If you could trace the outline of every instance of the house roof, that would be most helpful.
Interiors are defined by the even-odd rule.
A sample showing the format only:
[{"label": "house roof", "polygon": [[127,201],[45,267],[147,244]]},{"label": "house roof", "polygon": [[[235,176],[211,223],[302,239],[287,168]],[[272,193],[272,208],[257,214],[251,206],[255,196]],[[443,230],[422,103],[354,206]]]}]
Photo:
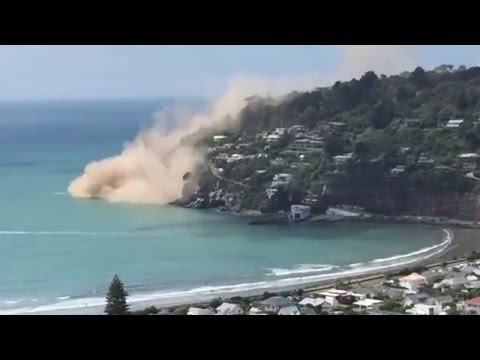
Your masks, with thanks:
[{"label": "house roof", "polygon": [[480,297],[476,297],[471,299],[467,301],[466,300],[466,304],[470,306],[480,306]]},{"label": "house roof", "polygon": [[473,273],[474,271],[478,270],[478,268],[473,266],[466,266],[461,268],[460,267],[460,272],[467,274]]},{"label": "house roof", "polygon": [[313,298],[307,297],[303,299],[297,304],[304,306],[309,305],[315,306],[319,306],[323,304],[325,300],[320,298]]},{"label": "house roof", "polygon": [[456,276],[458,277],[454,277],[443,280],[442,283],[449,285],[459,285],[467,283],[469,281],[464,277],[460,277]]},{"label": "house roof", "polygon": [[260,302],[261,305],[281,307],[285,307],[294,304],[294,302],[290,300],[280,296],[274,296]]},{"label": "house roof", "polygon": [[232,310],[240,309],[239,305],[231,303],[225,302],[216,308],[217,313],[228,313],[234,311]]},{"label": "house roof", "polygon": [[405,282],[413,282],[417,283],[422,282],[426,282],[426,277],[417,273],[412,273],[409,275],[401,278],[398,280]]},{"label": "house roof", "polygon": [[390,297],[398,297],[403,295],[404,293],[405,292],[401,289],[395,288],[387,288],[385,291],[386,294]]},{"label": "house roof", "polygon": [[441,296],[433,298],[438,302],[444,303],[448,302],[452,302],[454,300],[452,296],[448,295],[444,296]]},{"label": "house roof", "polygon": [[405,296],[405,300],[410,300],[413,304],[417,304],[422,303],[427,301],[430,297],[428,294],[422,293],[418,293],[420,294],[410,294]]},{"label": "house roof", "polygon": [[188,315],[213,315],[214,313],[211,309],[207,308],[190,307],[188,310]]},{"label": "house roof", "polygon": [[302,315],[317,315],[314,309],[310,308],[304,308],[300,311]]},{"label": "house roof", "polygon": [[469,287],[475,289],[480,289],[480,280],[475,280],[477,281],[472,281],[469,283]]},{"label": "house roof", "polygon": [[299,310],[297,306],[295,305],[290,305],[288,306],[282,307],[279,311],[279,315],[290,315],[299,314]]},{"label": "house roof", "polygon": [[442,305],[446,303],[452,302],[454,300],[452,296],[446,295],[447,296],[442,296],[434,297],[427,299],[426,304],[429,305],[441,304]]},{"label": "house roof", "polygon": [[363,306],[367,307],[382,303],[384,301],[373,299],[365,299],[353,303],[353,305],[359,306]]}]

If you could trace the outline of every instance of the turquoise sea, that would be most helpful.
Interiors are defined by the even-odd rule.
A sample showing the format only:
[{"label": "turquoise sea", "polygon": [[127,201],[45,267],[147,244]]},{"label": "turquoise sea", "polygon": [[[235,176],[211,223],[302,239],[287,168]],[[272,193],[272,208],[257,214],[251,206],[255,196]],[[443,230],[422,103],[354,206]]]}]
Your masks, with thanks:
[{"label": "turquoise sea", "polygon": [[125,142],[133,139],[140,128],[151,123],[153,113],[174,101],[160,99],[140,101],[94,101],[0,104],[0,311],[8,312],[16,308],[60,308],[90,305],[101,300],[114,274],[118,274],[125,283],[132,300],[174,295],[191,296],[204,292],[229,291],[233,289],[268,288],[292,282],[304,282],[347,271],[356,272],[421,258],[439,250],[447,237],[445,231],[428,227],[378,224],[313,224],[250,226],[246,218],[209,211],[190,210],[166,206],[119,204],[73,199],[66,193],[68,185],[90,161],[118,154]]}]

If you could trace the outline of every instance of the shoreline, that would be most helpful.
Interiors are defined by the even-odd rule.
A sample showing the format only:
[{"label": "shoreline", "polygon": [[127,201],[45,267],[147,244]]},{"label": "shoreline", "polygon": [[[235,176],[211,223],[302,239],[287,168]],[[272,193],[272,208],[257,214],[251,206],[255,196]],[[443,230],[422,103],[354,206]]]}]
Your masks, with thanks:
[{"label": "shoreline", "polygon": [[[308,276],[290,279],[298,281],[290,282],[286,279],[283,285],[270,286],[265,282],[227,286],[223,286],[224,291],[209,292],[207,287],[204,292],[193,295],[188,291],[178,292],[179,296],[173,297],[159,295],[155,298],[142,300],[146,295],[134,294],[129,298],[134,300],[129,308],[133,311],[141,310],[151,306],[159,308],[166,308],[176,306],[203,303],[219,297],[226,299],[238,296],[256,296],[261,295],[266,291],[271,292],[292,291],[299,288],[309,291],[316,288],[332,287],[335,282],[341,281],[358,282],[365,278],[382,277],[386,274],[415,266],[427,266],[446,261],[453,261],[470,255],[472,251],[480,251],[480,243],[471,229],[461,229],[457,228],[454,232],[450,229],[443,229],[453,237],[446,246],[442,246],[448,239],[444,238],[442,242],[434,246],[441,250],[420,259],[415,258],[406,262],[388,265],[369,270],[359,271],[353,270],[331,275],[324,274],[325,279],[316,279],[314,274],[310,282]],[[99,315],[103,314],[104,305],[101,298],[94,298],[97,302],[91,306],[74,306],[70,308],[46,309],[23,309],[23,311],[13,309],[0,312],[4,314],[37,315]],[[262,284],[266,286],[241,290],[240,285]]]}]

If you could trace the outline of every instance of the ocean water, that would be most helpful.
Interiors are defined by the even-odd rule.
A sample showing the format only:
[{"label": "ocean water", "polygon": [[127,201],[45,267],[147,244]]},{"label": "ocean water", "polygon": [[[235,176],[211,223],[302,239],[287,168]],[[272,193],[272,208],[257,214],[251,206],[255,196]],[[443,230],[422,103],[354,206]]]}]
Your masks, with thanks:
[{"label": "ocean water", "polygon": [[305,282],[347,272],[358,272],[422,258],[444,248],[450,239],[449,235],[440,229],[418,226],[375,224],[310,224],[255,226],[248,225],[248,219],[233,215],[165,206],[120,204],[74,199],[65,192],[69,184],[83,169],[88,162],[120,153],[124,143],[133,139],[140,128],[151,123],[153,113],[174,101],[161,99],[140,101],[107,101],[0,104],[0,254],[0,312],[27,308],[83,306],[103,297],[114,274],[121,276],[133,299],[147,299],[152,296],[167,297],[173,294],[188,296],[208,292],[271,287],[292,282]]}]

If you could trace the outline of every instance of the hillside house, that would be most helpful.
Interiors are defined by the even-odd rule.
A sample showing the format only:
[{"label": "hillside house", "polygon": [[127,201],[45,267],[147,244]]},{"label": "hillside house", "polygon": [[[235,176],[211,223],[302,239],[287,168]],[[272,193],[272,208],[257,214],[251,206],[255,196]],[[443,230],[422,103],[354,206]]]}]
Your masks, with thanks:
[{"label": "hillside house", "polygon": [[445,129],[450,130],[455,130],[457,129],[463,124],[464,120],[462,119],[454,119],[447,121],[447,122],[444,127]]}]

